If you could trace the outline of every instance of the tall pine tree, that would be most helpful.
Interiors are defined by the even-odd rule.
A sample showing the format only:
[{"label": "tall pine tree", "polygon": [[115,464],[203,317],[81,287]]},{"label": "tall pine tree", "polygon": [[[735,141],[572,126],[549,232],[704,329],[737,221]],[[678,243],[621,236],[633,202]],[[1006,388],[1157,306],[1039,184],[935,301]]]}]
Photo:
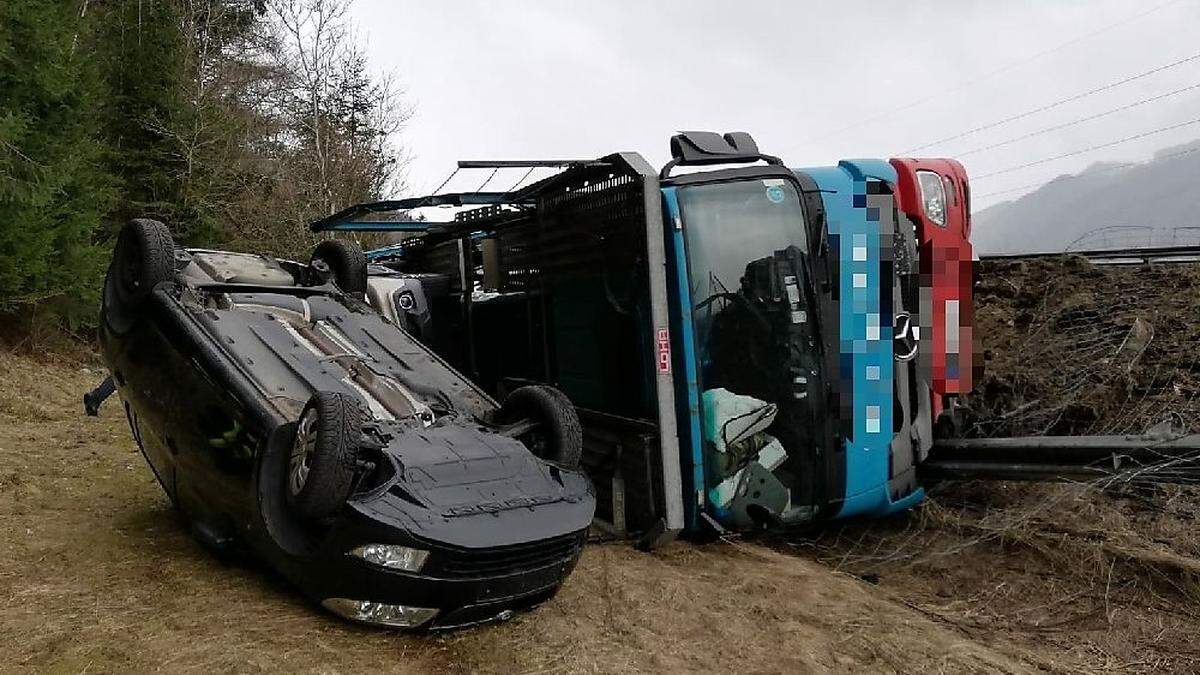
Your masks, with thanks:
[{"label": "tall pine tree", "polygon": [[102,147],[96,137],[100,92],[90,58],[80,47],[87,41],[86,23],[73,3],[38,0],[5,0],[0,3],[0,312],[45,307],[76,321],[94,312],[96,294],[106,254],[94,244],[93,232],[109,210],[114,194],[102,163]]},{"label": "tall pine tree", "polygon": [[94,46],[97,65],[105,91],[102,132],[108,146],[107,166],[120,188],[120,199],[109,221],[113,229],[133,217],[151,217],[168,223],[180,240],[206,239],[210,232],[196,232],[193,221],[182,213],[182,176],[186,169],[186,160],[179,151],[178,124],[185,90],[183,44],[180,28],[179,3],[174,0],[108,0],[96,6],[96,28]]}]

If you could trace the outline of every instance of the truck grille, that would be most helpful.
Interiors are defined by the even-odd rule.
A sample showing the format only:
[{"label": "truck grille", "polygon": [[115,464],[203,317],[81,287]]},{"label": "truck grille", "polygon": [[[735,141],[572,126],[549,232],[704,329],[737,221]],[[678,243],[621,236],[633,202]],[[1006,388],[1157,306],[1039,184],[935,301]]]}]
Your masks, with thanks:
[{"label": "truck grille", "polygon": [[476,550],[438,550],[438,573],[447,578],[467,578],[499,576],[524,572],[567,561],[578,554],[583,544],[585,533],[581,532],[519,545]]}]

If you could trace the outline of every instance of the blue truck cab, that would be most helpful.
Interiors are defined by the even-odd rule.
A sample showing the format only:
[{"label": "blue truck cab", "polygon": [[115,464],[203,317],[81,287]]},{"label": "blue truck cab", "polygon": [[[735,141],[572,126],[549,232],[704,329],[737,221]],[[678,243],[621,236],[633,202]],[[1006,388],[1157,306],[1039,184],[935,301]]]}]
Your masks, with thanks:
[{"label": "blue truck cab", "polygon": [[[838,166],[789,170],[774,158],[760,154],[746,135],[678,135],[673,145],[674,163],[660,175],[666,219],[671,228],[667,251],[673,286],[672,324],[678,345],[676,377],[686,477],[695,502],[689,499],[689,528],[701,528],[706,520],[731,529],[804,523],[819,519],[883,515],[910,507],[923,498],[914,470],[932,442],[927,386],[914,364],[915,345],[895,340],[896,326],[917,325],[915,238],[899,219],[894,196],[896,172],[888,162],[877,160],[842,161]],[[670,176],[671,169],[759,159],[754,166]]]},{"label": "blue truck cab", "polygon": [[[415,231],[415,236],[373,252],[368,300],[386,317],[412,333],[499,398],[521,384],[548,382],[565,392],[579,411],[585,438],[583,465],[598,492],[598,525],[652,546],[678,534],[793,526],[837,518],[884,515],[907,508],[924,498],[915,471],[932,444],[929,378],[920,356],[921,278],[914,224],[896,208],[897,170],[886,160],[853,160],[826,167],[794,169],[759,151],[750,135],[685,132],[671,139],[672,161],[657,172],[637,153],[619,153],[592,160],[541,162],[462,162],[459,167],[550,166],[556,173],[515,191],[434,195],[356,206],[312,224],[317,231]],[[407,218],[414,209],[455,206],[453,220],[431,221]]]}]

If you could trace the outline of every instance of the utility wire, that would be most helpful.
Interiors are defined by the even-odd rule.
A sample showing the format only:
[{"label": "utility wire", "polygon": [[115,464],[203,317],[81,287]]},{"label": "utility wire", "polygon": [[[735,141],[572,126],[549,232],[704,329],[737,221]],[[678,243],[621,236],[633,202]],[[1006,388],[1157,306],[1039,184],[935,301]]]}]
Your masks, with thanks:
[{"label": "utility wire", "polygon": [[[944,97],[946,94],[964,89],[1064,49],[1071,46],[1159,11],[1179,2],[1181,0],[1170,0],[1144,11],[1052,47],[999,67],[946,89],[942,89],[931,95],[863,119],[820,136],[812,138],[805,142],[823,140],[880,120]],[[789,151],[801,144],[796,144],[784,149]]]},{"label": "utility wire", "polygon": [[1192,55],[1090,90],[1064,98],[1042,106],[1024,112],[947,137],[910,148],[895,154],[899,156],[904,156],[930,147],[961,138],[1058,107],[1067,103],[1077,101],[1092,95],[1118,87],[1166,70],[1200,59],[1200,52]]},{"label": "utility wire", "polygon": [[991,150],[1024,140],[1093,120],[1112,114],[1154,102],[1182,93],[1200,88],[1200,83],[1198,83],[1169,92],[1140,100],[1096,114],[1087,116],[1068,122],[1049,127],[1020,136],[986,146],[962,152],[953,153],[956,158]]},{"label": "utility wire", "polygon": [[1186,122],[1155,129],[1109,142],[1069,152],[1002,169],[975,177],[971,180],[977,181],[1003,174],[1065,158],[1070,157],[1105,148],[1172,130],[1200,123],[1200,117]]},{"label": "utility wire", "polygon": [[[1125,169],[1136,168],[1141,165],[1122,164],[1114,166],[1091,170],[1085,173],[1066,176],[1048,181],[1036,182],[1002,190],[995,191],[973,196],[975,200],[1019,191],[1031,188],[1043,187],[1054,183],[1088,177],[1095,174]],[[1173,159],[1200,151],[1200,145],[1188,149],[1154,158],[1153,162],[1165,161]]]}]

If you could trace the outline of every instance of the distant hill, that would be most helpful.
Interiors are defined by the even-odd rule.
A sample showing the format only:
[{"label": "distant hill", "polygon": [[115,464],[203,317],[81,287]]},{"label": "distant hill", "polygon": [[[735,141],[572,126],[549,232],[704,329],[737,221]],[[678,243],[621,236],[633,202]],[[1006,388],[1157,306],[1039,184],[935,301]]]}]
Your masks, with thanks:
[{"label": "distant hill", "polygon": [[[1054,251],[1061,251],[1081,237],[1088,237],[1084,242],[1102,248],[1108,245],[1143,245],[1148,239],[1155,245],[1171,243],[1174,227],[1200,227],[1200,145],[1198,141],[1161,150],[1149,162],[1128,164],[1098,163],[1078,174],[1061,176],[1021,198],[996,204],[973,214],[972,240],[977,251],[983,254]],[[1200,243],[1199,230],[1175,233],[1181,243]],[[1117,227],[1154,227],[1154,232],[1133,229],[1109,230],[1108,235],[1087,236],[1094,230]],[[973,191],[982,194],[985,190],[976,186]]]}]

